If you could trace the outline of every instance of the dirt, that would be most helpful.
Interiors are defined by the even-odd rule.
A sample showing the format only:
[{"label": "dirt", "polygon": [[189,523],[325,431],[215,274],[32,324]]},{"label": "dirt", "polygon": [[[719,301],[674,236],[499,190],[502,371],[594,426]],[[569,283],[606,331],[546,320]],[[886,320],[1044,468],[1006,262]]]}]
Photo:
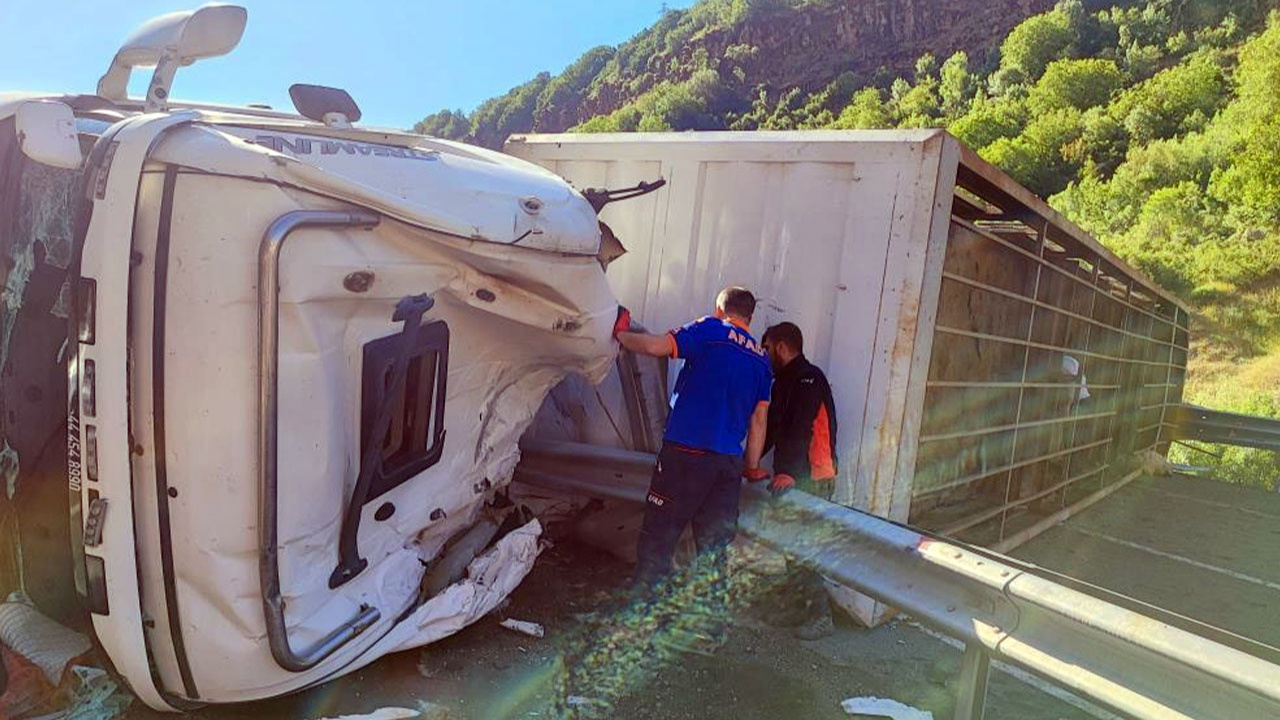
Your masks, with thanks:
[{"label": "dirt", "polygon": [[[846,718],[839,705],[845,698],[870,695],[891,698],[933,712],[938,720],[950,718],[961,653],[904,622],[867,630],[841,622],[835,634],[818,642],[799,642],[788,628],[772,627],[758,619],[760,607],[730,617],[726,643],[709,654],[656,647],[648,636],[629,637],[619,629],[634,621],[613,597],[631,572],[629,566],[601,552],[566,539],[544,554],[528,580],[512,596],[502,615],[544,624],[548,635],[540,640],[501,628],[498,617],[486,618],[461,633],[421,650],[388,656],[361,671],[300,694],[259,703],[199,710],[192,717],[210,720],[238,720],[263,717],[316,718],[367,712],[388,706],[418,708],[424,704],[454,720],[488,720],[556,717],[552,701],[573,693],[579,717],[606,720],[723,720],[772,720],[779,717]],[[992,720],[1082,720],[1091,716],[1010,677],[993,672],[987,717]],[[588,675],[598,681],[592,686],[565,686],[561,662],[567,647],[581,658],[583,649],[606,661]],[[137,706],[126,716],[135,720],[159,720],[162,715]]]}]

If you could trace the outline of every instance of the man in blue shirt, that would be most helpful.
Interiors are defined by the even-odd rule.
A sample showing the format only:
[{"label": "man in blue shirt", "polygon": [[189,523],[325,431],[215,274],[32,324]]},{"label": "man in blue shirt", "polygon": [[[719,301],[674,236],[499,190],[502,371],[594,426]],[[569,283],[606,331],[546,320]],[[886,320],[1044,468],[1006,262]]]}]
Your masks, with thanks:
[{"label": "man in blue shirt", "polygon": [[754,296],[744,288],[728,287],[718,295],[714,315],[705,317],[662,335],[631,332],[629,313],[622,309],[613,333],[622,347],[639,354],[682,359],[686,362],[677,379],[674,403],[651,482],[638,547],[637,580],[651,583],[672,573],[674,549],[686,526],[692,525],[699,554],[711,554],[718,558],[736,534],[741,478],[761,479],[766,475],[758,468],[765,441],[771,382],[770,362],[749,329],[756,302]]}]

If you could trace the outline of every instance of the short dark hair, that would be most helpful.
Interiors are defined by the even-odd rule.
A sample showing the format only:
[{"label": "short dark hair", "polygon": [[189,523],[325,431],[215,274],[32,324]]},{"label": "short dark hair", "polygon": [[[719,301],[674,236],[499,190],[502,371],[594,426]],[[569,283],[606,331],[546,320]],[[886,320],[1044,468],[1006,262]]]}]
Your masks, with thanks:
[{"label": "short dark hair", "polygon": [[750,320],[753,316],[756,305],[756,300],[753,294],[743,287],[730,286],[722,290],[717,299],[717,307],[728,313]]},{"label": "short dark hair", "polygon": [[762,343],[772,342],[785,344],[797,353],[803,353],[803,336],[799,327],[792,322],[782,322],[769,327],[762,337]]}]

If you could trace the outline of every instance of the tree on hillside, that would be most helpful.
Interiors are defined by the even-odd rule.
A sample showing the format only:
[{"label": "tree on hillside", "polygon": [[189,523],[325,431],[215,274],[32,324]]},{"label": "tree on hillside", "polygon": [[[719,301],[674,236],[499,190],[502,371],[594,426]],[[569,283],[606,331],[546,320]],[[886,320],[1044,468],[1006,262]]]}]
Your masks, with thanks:
[{"label": "tree on hillside", "polygon": [[947,121],[954,121],[966,113],[975,90],[975,79],[969,68],[968,54],[963,51],[958,51],[949,57],[943,64],[940,71],[939,91],[942,115]]},{"label": "tree on hillside", "polygon": [[978,96],[974,101],[969,111],[947,127],[949,131],[972,148],[981,150],[1001,138],[1012,138],[1020,134],[1027,121],[1026,102],[1007,98],[990,99]]},{"label": "tree on hillside", "polygon": [[888,128],[893,126],[892,118],[883,100],[880,90],[875,87],[866,87],[854,94],[850,102],[840,113],[830,127],[834,129],[869,129]]},{"label": "tree on hillside", "polygon": [[451,110],[445,109],[428,116],[414,125],[411,131],[415,133],[453,140],[463,140],[469,135],[471,128],[470,121],[461,110]]},{"label": "tree on hillside", "polygon": [[590,49],[561,73],[550,80],[539,95],[535,105],[533,131],[559,131],[567,128],[569,119],[578,108],[592,82],[615,54],[615,49],[606,45]]},{"label": "tree on hillside", "polygon": [[1212,192],[1223,201],[1237,201],[1242,219],[1254,223],[1263,223],[1274,229],[1280,222],[1280,97],[1276,91],[1280,86],[1280,14],[1273,14],[1265,32],[1244,46],[1240,53],[1240,64],[1236,74],[1239,89],[1237,101],[1224,112],[1224,121],[1233,128],[1231,166],[1214,178]]},{"label": "tree on hillside", "polygon": [[855,73],[846,71],[818,92],[811,96],[797,114],[797,128],[818,128],[825,127],[832,123],[837,115],[851,100],[853,96],[864,84],[861,78]]},{"label": "tree on hillside", "polygon": [[1106,178],[1111,176],[1119,164],[1124,161],[1129,145],[1129,135],[1124,123],[1115,116],[1110,105],[1090,108],[1082,116],[1082,132],[1080,138],[1063,148],[1064,156],[1081,167],[1083,178]]},{"label": "tree on hillside", "polygon": [[679,83],[664,81],[642,95],[634,102],[606,116],[594,118],[572,129],[578,132],[611,132],[630,131],[651,132],[681,130],[703,130],[724,129],[724,118],[733,110],[739,110],[737,98],[725,91],[724,84],[716,71],[708,69],[695,73],[689,80]]},{"label": "tree on hillside", "polygon": [[1037,194],[1046,197],[1063,190],[1078,175],[1079,167],[1064,150],[1082,135],[1081,111],[1067,106],[1036,117],[1029,122],[1021,134],[1014,138],[1000,138],[979,152],[984,158],[1002,168],[1021,183]]},{"label": "tree on hillside", "polygon": [[1033,114],[1046,113],[1065,108],[1085,110],[1108,102],[1112,94],[1122,86],[1124,77],[1113,61],[1098,59],[1079,59],[1075,60],[1057,60],[1050,63],[1041,77],[1031,88],[1027,97],[1027,106]]},{"label": "tree on hillside", "polygon": [[1116,101],[1113,113],[1124,126],[1134,142],[1141,144],[1201,129],[1221,108],[1229,97],[1228,82],[1222,63],[1222,55],[1217,52],[1201,52],[1183,63],[1166,69],[1124,92]]},{"label": "tree on hillside", "polygon": [[1060,6],[1053,11],[1029,18],[1014,28],[1000,45],[1000,71],[1015,71],[1028,81],[1037,80],[1051,61],[1064,58],[1076,39],[1072,31],[1070,15]]},{"label": "tree on hillside", "polygon": [[898,117],[897,124],[901,127],[936,127],[939,123],[942,101],[940,95],[939,67],[935,57],[927,52],[916,63],[914,84],[909,84],[904,80],[896,81],[892,88],[895,109]]},{"label": "tree on hillside", "polygon": [[500,147],[511,133],[528,132],[534,125],[534,113],[539,97],[550,82],[552,76],[544,71],[530,81],[513,89],[501,97],[489,100],[480,105],[471,116],[471,138],[479,145],[494,148]]}]

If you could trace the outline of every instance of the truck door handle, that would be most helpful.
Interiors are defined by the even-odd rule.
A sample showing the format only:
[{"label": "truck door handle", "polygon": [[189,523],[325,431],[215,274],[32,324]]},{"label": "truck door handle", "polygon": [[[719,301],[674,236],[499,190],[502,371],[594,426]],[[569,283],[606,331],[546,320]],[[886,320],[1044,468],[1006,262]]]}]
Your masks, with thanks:
[{"label": "truck door handle", "polygon": [[279,577],[278,532],[278,367],[279,345],[279,257],[284,243],[294,231],[304,228],[338,228],[361,227],[369,230],[379,224],[379,214],[364,210],[338,211],[299,210],[281,215],[269,226],[260,244],[258,276],[259,352],[258,451],[259,499],[259,575],[268,641],[273,658],[280,667],[291,672],[302,672],[315,666],[381,619],[379,608],[364,605],[345,623],[305,650],[296,653],[290,646]]}]

